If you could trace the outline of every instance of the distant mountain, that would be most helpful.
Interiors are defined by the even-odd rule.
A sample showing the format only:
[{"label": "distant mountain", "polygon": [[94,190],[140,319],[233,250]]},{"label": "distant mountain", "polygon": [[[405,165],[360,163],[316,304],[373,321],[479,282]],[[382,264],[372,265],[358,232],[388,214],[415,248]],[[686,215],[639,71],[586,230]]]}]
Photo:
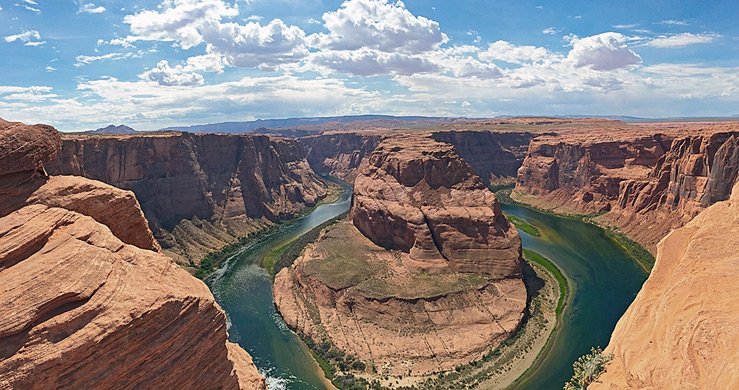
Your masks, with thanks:
[{"label": "distant mountain", "polygon": [[172,130],[203,133],[237,133],[250,132],[262,128],[272,129],[277,128],[293,128],[301,126],[322,125],[330,122],[341,123],[346,123],[358,121],[386,120],[401,121],[434,120],[449,119],[440,117],[408,116],[374,115],[354,115],[352,116],[318,117],[302,118],[272,119],[240,122],[227,122],[203,125],[185,126],[176,126],[164,128],[159,130],[165,131]]},{"label": "distant mountain", "polygon": [[113,125],[109,125],[108,127],[101,128],[94,130],[87,131],[87,133],[108,134],[133,134],[137,133],[137,131],[125,125],[119,125],[117,126]]}]

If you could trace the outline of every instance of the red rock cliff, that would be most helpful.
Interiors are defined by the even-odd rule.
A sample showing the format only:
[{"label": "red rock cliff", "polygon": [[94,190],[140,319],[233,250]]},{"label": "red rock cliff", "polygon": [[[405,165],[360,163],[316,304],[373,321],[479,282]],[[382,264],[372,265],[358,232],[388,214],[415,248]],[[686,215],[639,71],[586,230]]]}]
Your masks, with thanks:
[{"label": "red rock cliff", "polygon": [[599,383],[589,386],[592,390],[639,389],[739,389],[739,324],[738,320],[739,306],[733,286],[738,280],[739,256],[735,250],[739,247],[739,185],[735,185],[731,199],[713,204],[683,227],[673,231],[659,243],[655,268],[634,301],[616,326],[606,351],[614,354],[614,359],[608,366]]},{"label": "red rock cliff", "polygon": [[64,136],[63,147],[58,159],[46,167],[51,173],[77,175],[99,180],[120,188],[132,190],[136,194],[151,228],[168,253],[180,263],[197,262],[210,250],[218,248],[274,222],[292,217],[304,207],[316,204],[327,192],[327,186],[309,167],[300,144],[294,140],[268,138],[264,136],[173,133],[105,136]]},{"label": "red rock cliff", "polygon": [[[48,126],[30,126],[0,121],[0,161],[14,161],[3,167],[0,184],[0,314],[0,389],[81,389],[183,388],[266,389],[264,378],[258,374],[248,354],[241,348],[228,342],[225,316],[204,284],[189,275],[160,253],[133,194],[102,183],[71,176],[47,177],[40,169],[44,162],[52,160],[59,151],[61,143],[57,132]],[[7,155],[19,150],[25,151],[11,160]]]}]

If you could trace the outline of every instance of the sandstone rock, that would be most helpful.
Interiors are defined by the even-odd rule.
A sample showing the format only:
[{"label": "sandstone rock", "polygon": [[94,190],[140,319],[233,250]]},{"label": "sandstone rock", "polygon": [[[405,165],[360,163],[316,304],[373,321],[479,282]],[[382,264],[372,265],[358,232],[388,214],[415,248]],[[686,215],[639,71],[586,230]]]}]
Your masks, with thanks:
[{"label": "sandstone rock", "polygon": [[274,280],[274,302],[288,326],[318,342],[325,341],[375,366],[380,373],[396,375],[425,375],[471,362],[510,337],[519,329],[526,304],[526,291],[521,278],[520,237],[503,215],[495,197],[449,144],[439,143],[425,136],[396,136],[384,140],[365,161],[355,181],[353,201],[349,219],[327,228],[317,242],[308,247],[292,266],[281,270]]},{"label": "sandstone rock", "polygon": [[[256,231],[268,224],[292,217],[305,207],[314,205],[327,194],[327,185],[310,169],[300,144],[295,140],[269,138],[264,136],[200,134],[167,132],[112,136],[78,135],[65,136],[60,157],[46,167],[53,174],[78,175],[105,182],[116,187],[133,191],[139,201],[155,237],[170,237],[174,239],[161,242],[168,253],[177,253],[181,263],[187,264],[191,260],[197,264],[204,254]],[[220,231],[214,234],[213,229],[194,232],[190,223],[194,218],[203,221]],[[211,242],[216,246],[205,248],[199,245],[191,246],[193,235],[200,244]],[[176,229],[182,223],[187,224],[188,236],[180,234],[183,229]],[[219,236],[226,240],[212,240]]]},{"label": "sandstone rock", "polygon": [[504,216],[494,194],[486,189],[482,181],[459,156],[451,145],[437,142],[423,137],[395,137],[382,143],[371,155],[355,181],[350,218],[361,232],[377,245],[406,252],[423,267],[445,266],[464,272],[482,272],[497,276],[520,275],[520,239],[517,232]]},{"label": "sandstone rock", "polygon": [[589,389],[722,389],[739,388],[739,355],[736,350],[739,343],[738,303],[732,288],[737,279],[736,269],[739,265],[739,256],[734,251],[739,245],[739,185],[735,185],[731,199],[713,204],[684,226],[672,232],[659,243],[655,268],[634,301],[617,325],[606,351],[614,354],[615,358],[607,367],[607,372],[601,376],[601,383],[591,385]]},{"label": "sandstone rock", "polygon": [[349,182],[353,182],[362,161],[372,152],[382,139],[381,135],[365,135],[354,133],[341,133],[335,134],[313,136],[300,138],[300,142],[305,145],[307,152],[307,160],[312,168],[319,173],[334,175]]},{"label": "sandstone rock", "polygon": [[3,148],[0,158],[0,176],[21,171],[41,169],[44,164],[56,158],[61,146],[61,140],[59,134],[53,127],[46,125],[38,125],[30,126],[17,122],[10,122],[0,119],[0,144]]},{"label": "sandstone rock", "polygon": [[[42,151],[28,150],[28,160],[17,168],[22,170],[0,176],[0,312],[0,321],[0,389],[80,389],[187,388],[266,389],[265,381],[242,348],[228,342],[225,315],[215,302],[207,287],[160,253],[148,249],[158,249],[136,200],[130,192],[83,178],[46,176],[37,170],[55,151],[46,151],[46,145],[54,145],[59,135],[35,133],[32,127],[27,134],[35,134]],[[3,132],[2,139],[14,142],[22,137]],[[15,150],[1,146],[0,161]],[[9,131],[21,133],[28,129],[17,123]]]}]

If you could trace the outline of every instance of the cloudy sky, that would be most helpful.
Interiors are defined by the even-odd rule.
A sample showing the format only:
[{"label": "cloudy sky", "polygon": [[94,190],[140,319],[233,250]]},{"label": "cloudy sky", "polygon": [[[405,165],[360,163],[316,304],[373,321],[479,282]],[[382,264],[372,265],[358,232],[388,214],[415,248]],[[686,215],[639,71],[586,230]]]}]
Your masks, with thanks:
[{"label": "cloudy sky", "polygon": [[75,131],[122,123],[143,130],[180,125],[256,119],[374,113],[380,114],[488,117],[504,114],[607,114],[651,117],[735,115],[739,113],[739,7],[737,0],[694,1],[684,0],[559,1],[555,0],[427,1],[347,0],[160,0],[146,1],[0,0],[0,118],[31,123],[49,123],[64,131]]}]

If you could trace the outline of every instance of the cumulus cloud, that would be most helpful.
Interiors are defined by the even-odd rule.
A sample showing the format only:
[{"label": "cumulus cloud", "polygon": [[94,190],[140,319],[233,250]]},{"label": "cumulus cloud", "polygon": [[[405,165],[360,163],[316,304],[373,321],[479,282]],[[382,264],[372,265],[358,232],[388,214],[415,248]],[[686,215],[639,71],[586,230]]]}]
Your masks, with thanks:
[{"label": "cumulus cloud", "polygon": [[229,6],[220,0],[175,0],[173,1],[163,1],[162,6],[162,12],[147,10],[125,17],[124,22],[130,25],[133,36],[127,40],[151,40],[174,41],[185,50],[203,43],[203,39],[200,31],[204,26],[219,22],[225,17],[238,16],[238,8]]},{"label": "cumulus cloud", "polygon": [[30,30],[26,31],[21,32],[23,33],[13,35],[5,36],[4,40],[9,43],[17,41],[23,42],[25,46],[37,46],[41,45],[45,43],[45,41],[40,41],[41,38],[39,32],[36,30]]},{"label": "cumulus cloud", "polygon": [[385,0],[348,0],[336,11],[323,14],[324,26],[329,30],[329,34],[318,34],[313,37],[317,46],[338,50],[355,50],[365,48],[377,50],[384,52],[398,52],[406,54],[414,54],[426,52],[437,48],[443,43],[448,41],[448,37],[440,29],[438,22],[420,16],[416,16],[406,9],[404,4],[400,1],[389,3]]},{"label": "cumulus cloud", "polygon": [[169,66],[168,61],[162,60],[157,65],[157,67],[142,73],[139,77],[144,80],[157,82],[159,85],[168,86],[189,86],[204,84],[204,79],[202,75],[192,72],[186,71],[182,65],[177,65],[173,68]]},{"label": "cumulus cloud", "polygon": [[297,62],[308,55],[308,50],[305,44],[305,32],[296,26],[288,26],[279,19],[275,19],[263,27],[259,22],[252,22],[243,26],[235,23],[221,23],[208,25],[202,29],[202,37],[208,44],[207,49],[208,53],[222,55],[228,65],[240,67],[259,67],[265,70],[275,70],[278,65]]},{"label": "cumulus cloud", "polygon": [[368,76],[393,73],[406,75],[420,72],[439,71],[439,67],[426,58],[399,53],[388,53],[371,49],[363,48],[358,50],[344,51],[324,51],[315,53],[311,60],[312,66],[324,67],[329,70],[356,76]]},{"label": "cumulus cloud", "polygon": [[82,13],[89,13],[93,14],[105,12],[106,8],[102,6],[97,6],[96,7],[94,3],[87,3],[83,5],[81,5],[81,6],[77,13],[79,14]]},{"label": "cumulus cloud", "polygon": [[680,34],[659,36],[647,42],[645,45],[658,48],[681,48],[689,45],[698,44],[710,43],[722,36],[718,34],[708,33],[701,34],[681,33]]},{"label": "cumulus cloud", "polygon": [[626,46],[627,38],[620,33],[609,32],[580,39],[575,37],[571,41],[573,48],[569,53],[567,59],[573,63],[575,67],[588,67],[594,70],[599,70],[604,71],[617,69],[640,64],[642,60],[640,56]]},{"label": "cumulus cloud", "polygon": [[309,45],[320,50],[311,57],[310,64],[316,67],[355,75],[404,74],[433,71],[439,68],[428,55],[441,47],[449,38],[441,31],[438,23],[425,17],[413,15],[400,0],[392,4],[385,0],[349,0],[344,2],[337,11],[327,12],[322,16],[324,27],[330,32],[314,34],[308,37]]},{"label": "cumulus cloud", "polygon": [[554,27],[550,27],[543,30],[542,31],[543,34],[552,35],[554,35],[562,31],[561,30]]}]

